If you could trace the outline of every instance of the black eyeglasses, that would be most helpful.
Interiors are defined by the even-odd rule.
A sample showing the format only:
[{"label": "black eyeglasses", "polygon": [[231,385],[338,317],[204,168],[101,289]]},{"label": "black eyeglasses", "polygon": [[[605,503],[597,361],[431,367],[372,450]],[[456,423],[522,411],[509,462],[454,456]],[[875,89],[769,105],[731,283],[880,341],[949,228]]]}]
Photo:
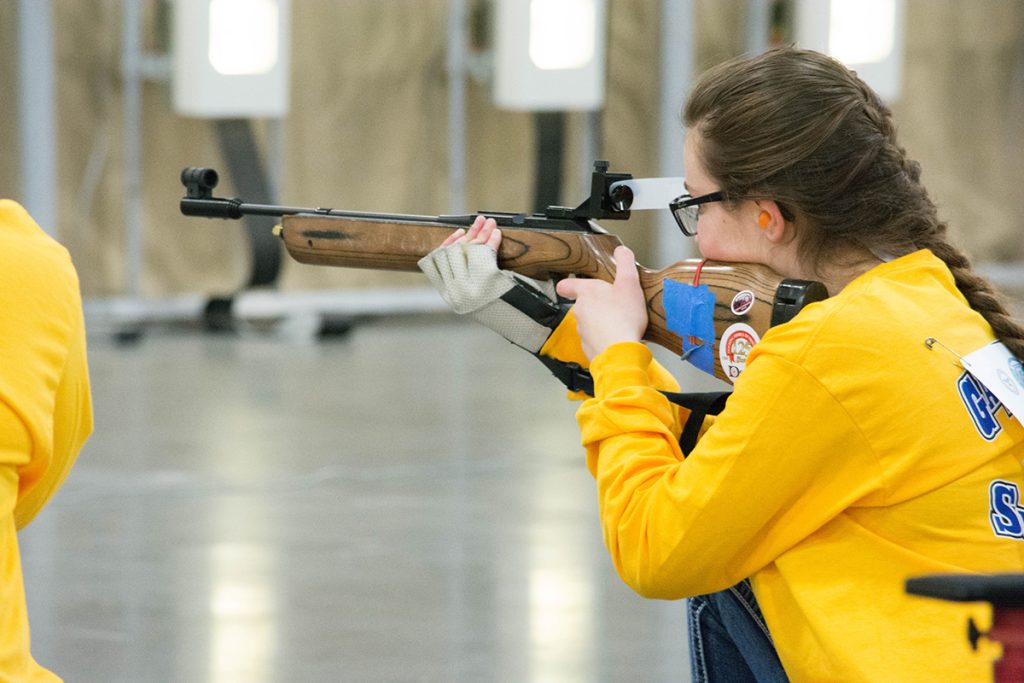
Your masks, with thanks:
[{"label": "black eyeglasses", "polygon": [[669,207],[677,223],[684,235],[694,237],[697,233],[697,226],[699,218],[699,207],[704,204],[725,200],[725,194],[720,191],[694,197],[687,193],[680,196],[670,202]]}]

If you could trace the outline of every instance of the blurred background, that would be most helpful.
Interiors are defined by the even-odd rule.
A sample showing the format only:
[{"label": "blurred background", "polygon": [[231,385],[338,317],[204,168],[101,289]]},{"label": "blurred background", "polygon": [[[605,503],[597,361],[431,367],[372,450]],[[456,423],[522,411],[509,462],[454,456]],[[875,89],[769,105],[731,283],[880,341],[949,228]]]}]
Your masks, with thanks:
[{"label": "blurred background", "polygon": [[[241,225],[186,219],[176,209],[182,190],[177,176],[184,166],[213,166],[222,172],[221,194],[238,194],[226,164],[223,119],[184,115],[175,107],[174,83],[191,77],[174,71],[174,3],[157,0],[30,1],[0,3],[1,73],[7,94],[0,103],[0,183],[5,195],[31,202],[34,214],[68,246],[80,267],[84,294],[92,300],[126,295],[155,298],[193,292],[230,293],[248,280],[248,255]],[[275,203],[425,214],[480,210],[528,211],[534,208],[541,113],[497,106],[494,96],[495,2],[480,0],[298,0],[279,4],[289,26],[278,57],[288,60],[286,86],[275,117],[236,116],[249,124]],[[980,262],[1014,263],[1024,258],[1024,194],[1019,191],[1024,163],[1024,61],[1022,3],[1011,0],[907,0],[901,3],[897,64],[902,76],[890,99],[906,148],[923,164],[927,184],[962,245]],[[543,169],[562,181],[546,190],[566,204],[584,200],[592,155],[638,178],[681,174],[677,113],[693,75],[721,60],[775,42],[795,42],[796,3],[761,0],[608,0],[604,6],[601,100],[593,110],[563,110],[564,127],[542,150],[561,159],[560,169]],[[283,290],[418,285],[419,278],[360,271],[310,268],[284,262],[277,283]],[[644,217],[608,227],[637,249],[643,263],[673,262],[678,254],[656,254],[655,221]],[[883,21],[869,10],[876,2],[860,5],[868,27]],[[44,40],[18,29],[26,24],[43,24]],[[185,35],[201,33],[202,26],[185,26]],[[669,248],[682,253],[687,247],[674,239]],[[25,180],[43,175],[32,189]]]},{"label": "blurred background", "polygon": [[[273,222],[188,219],[178,212],[183,166],[210,166],[221,172],[217,194],[262,203],[429,215],[483,210],[524,212],[586,200],[594,159],[639,178],[682,175],[680,109],[693,78],[722,59],[788,42],[833,52],[867,78],[892,106],[900,135],[956,240],[1022,311],[1024,284],[1024,2],[1015,0],[168,0],[0,0],[0,195],[18,200],[70,251],[79,271],[87,317],[97,428],[64,489],[22,536],[36,657],[70,681],[518,681],[688,680],[683,605],[642,601],[620,585],[601,546],[592,481],[584,468],[570,405],[546,370],[490,333],[450,316],[419,274],[306,266],[290,260],[270,233]],[[603,224],[635,249],[642,264],[658,268],[694,255],[664,210]],[[695,389],[718,385],[659,350],[661,360]]]}]

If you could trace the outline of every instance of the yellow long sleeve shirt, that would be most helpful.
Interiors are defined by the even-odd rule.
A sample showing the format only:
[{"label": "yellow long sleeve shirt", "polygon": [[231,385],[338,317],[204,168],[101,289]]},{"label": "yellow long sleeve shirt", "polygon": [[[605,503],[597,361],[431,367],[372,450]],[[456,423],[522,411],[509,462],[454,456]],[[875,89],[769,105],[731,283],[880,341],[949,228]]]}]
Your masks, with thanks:
[{"label": "yellow long sleeve shirt", "polygon": [[[715,592],[749,576],[784,666],[793,681],[889,681],[990,680],[994,647],[971,652],[964,633],[968,615],[986,624],[987,606],[948,603],[905,595],[905,578],[932,573],[1024,571],[1024,539],[996,531],[990,488],[997,481],[1017,491],[1023,485],[1024,427],[996,403],[978,400],[953,353],[923,343],[929,336],[964,354],[993,341],[991,327],[965,303],[945,265],[925,250],[876,267],[826,301],[810,305],[792,321],[768,331],[752,351],[727,405],[684,460],[678,446],[679,426],[684,416],[658,392],[660,380],[652,377],[650,350],[638,343],[616,344],[592,360],[596,396],[582,403],[577,415],[590,469],[597,481],[605,541],[621,578],[643,596],[671,599]],[[1024,508],[1011,511],[1024,520]]]},{"label": "yellow long sleeve shirt", "polygon": [[35,662],[30,653],[29,632],[16,531],[32,519],[62,483],[93,426],[86,357],[85,334],[77,275],[67,252],[40,229],[22,207],[11,200],[0,200],[0,377],[0,682],[36,683],[61,680]]}]

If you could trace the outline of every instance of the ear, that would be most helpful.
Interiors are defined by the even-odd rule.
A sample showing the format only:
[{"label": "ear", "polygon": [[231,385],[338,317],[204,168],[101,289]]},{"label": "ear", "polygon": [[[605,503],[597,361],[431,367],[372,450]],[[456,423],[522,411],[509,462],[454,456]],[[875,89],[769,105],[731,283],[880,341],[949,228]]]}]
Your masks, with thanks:
[{"label": "ear", "polygon": [[755,206],[754,219],[759,230],[769,241],[777,243],[785,239],[787,224],[776,202],[769,199],[759,199],[754,202]]}]

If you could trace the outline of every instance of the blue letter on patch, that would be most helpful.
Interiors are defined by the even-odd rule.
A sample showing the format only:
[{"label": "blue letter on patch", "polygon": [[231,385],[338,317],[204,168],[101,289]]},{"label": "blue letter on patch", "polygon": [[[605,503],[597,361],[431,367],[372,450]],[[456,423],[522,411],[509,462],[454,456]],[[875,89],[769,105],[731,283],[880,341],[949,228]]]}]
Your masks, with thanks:
[{"label": "blue letter on patch", "polygon": [[969,373],[965,372],[958,379],[957,386],[959,394],[970,415],[972,420],[980,435],[987,441],[991,441],[1000,433],[1002,426],[996,417],[996,413],[1002,406],[1001,402],[983,386],[978,384]]},{"label": "blue letter on patch", "polygon": [[1017,484],[995,479],[990,485],[990,519],[993,530],[999,536],[1020,539],[1024,538],[1024,511],[1019,505],[1019,490]]}]

